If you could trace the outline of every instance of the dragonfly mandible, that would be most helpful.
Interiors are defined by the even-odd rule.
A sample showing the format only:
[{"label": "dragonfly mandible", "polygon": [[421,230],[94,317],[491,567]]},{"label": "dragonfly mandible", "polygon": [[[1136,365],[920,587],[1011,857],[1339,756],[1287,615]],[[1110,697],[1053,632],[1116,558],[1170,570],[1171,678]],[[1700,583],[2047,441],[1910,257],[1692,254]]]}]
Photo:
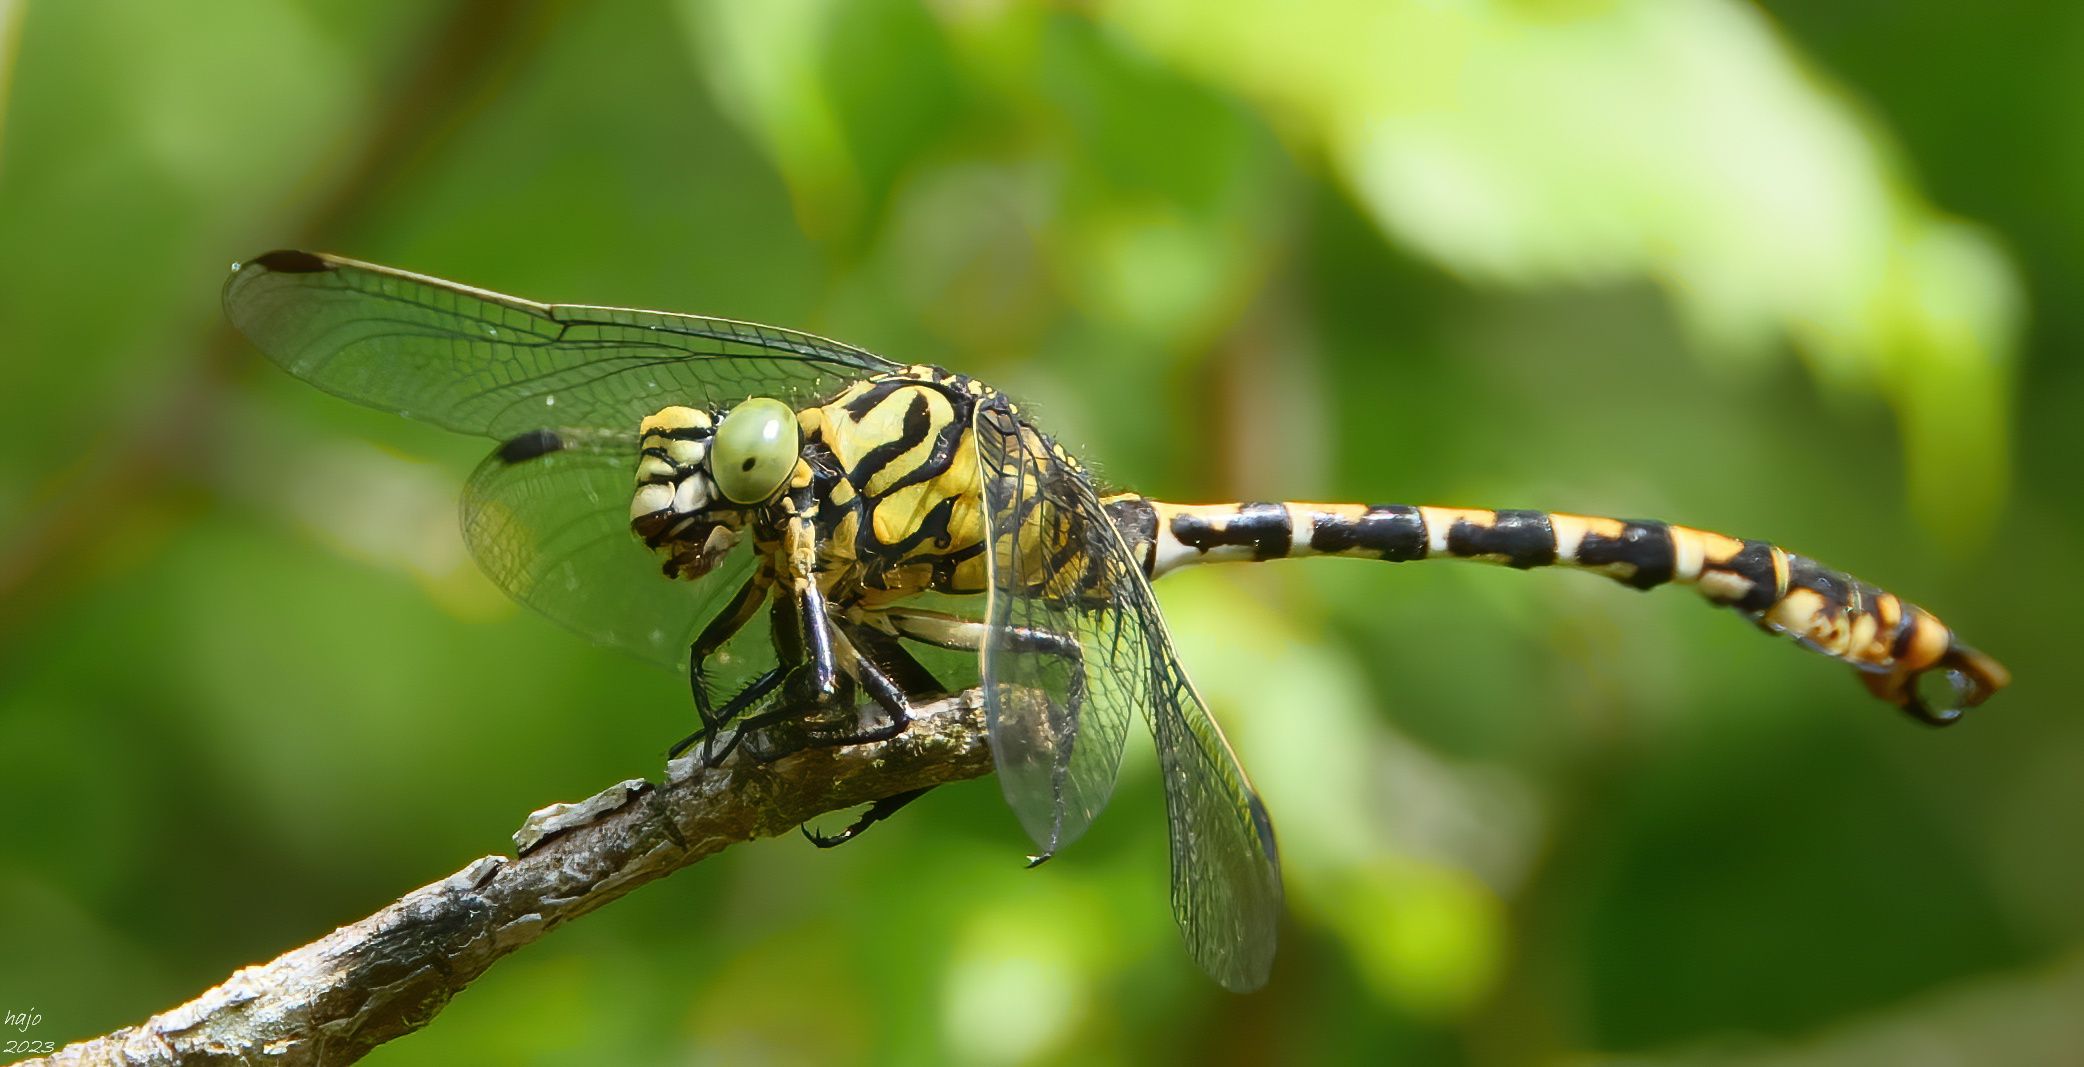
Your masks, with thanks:
[{"label": "dragonfly mandible", "polygon": [[[723,730],[765,706],[830,708],[864,697],[880,723],[832,742],[895,736],[935,677],[907,648],[953,649],[976,654],[1001,790],[1045,859],[1078,838],[1111,796],[1132,718],[1145,717],[1158,751],[1171,841],[1172,910],[1194,959],[1227,989],[1257,989],[1269,976],[1282,902],[1280,862],[1269,815],[1173,649],[1149,583],[1186,564],[1326,555],[1405,561],[1442,558],[1589,569],[1641,590],[1676,583],[1854,669],[1873,694],[1926,723],[1947,724],[2009,682],[2005,670],[1921,607],[1772,544],[1666,523],[1537,511],[1282,502],[1182,505],[1101,490],[1085,469],[1004,395],[974,378],[928,365],[902,365],[848,345],[792,330],[694,315],[531,301],[332,255],[278,250],[236,265],[223,296],[232,323],[289,373],[346,399],[501,443],[470,477],[463,498],[464,535],[481,568],[508,594],[591,639],[688,671],[701,729],[710,756]],[[768,656],[733,695],[719,701],[709,670],[736,638],[764,623]],[[878,806],[829,844],[849,838],[912,797]]]}]

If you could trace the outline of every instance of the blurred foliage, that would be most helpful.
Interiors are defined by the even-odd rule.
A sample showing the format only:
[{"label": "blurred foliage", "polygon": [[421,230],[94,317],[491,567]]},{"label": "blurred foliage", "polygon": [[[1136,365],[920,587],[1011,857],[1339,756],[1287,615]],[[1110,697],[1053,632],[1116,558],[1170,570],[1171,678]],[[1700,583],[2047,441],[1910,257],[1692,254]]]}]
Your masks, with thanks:
[{"label": "blurred foliage", "polygon": [[8,829],[0,853],[0,1008],[41,1012],[36,1038],[66,1041],[130,1023],[500,847],[525,811],[649,772],[691,719],[683,685],[519,613],[476,575],[454,532],[454,490],[484,445],[351,407],[270,370],[221,325],[215,295],[229,261],[277,245],[309,245],[546,299],[669,307],[796,326],[971,372],[1017,395],[1110,480],[1176,499],[1292,497],[1525,506],[1650,515],[1780,540],[1925,602],[2015,669],[2018,689],[1944,735],[1899,723],[1843,674],[1675,594],[1638,597],[1586,577],[1338,562],[1182,574],[1160,590],[1184,656],[1267,797],[1286,849],[1292,917],[1271,989],[1235,1000],[1195,973],[1169,923],[1160,801],[1147,752],[1133,754],[1112,811],[1080,845],[1034,873],[993,782],[943,789],[859,843],[827,854],[792,840],[746,846],[640,893],[500,965],[432,1024],[371,1062],[1355,1060],[1425,1063],[2064,1063],[2082,1060],[2084,724],[2049,692],[2079,577],[2080,365],[2084,268],[2084,10],[2030,4],[1748,5],[1729,0],[1473,0],[1295,5],[1108,0],[1067,7],[975,0],[546,4],[14,2],[0,16],[0,746]]}]

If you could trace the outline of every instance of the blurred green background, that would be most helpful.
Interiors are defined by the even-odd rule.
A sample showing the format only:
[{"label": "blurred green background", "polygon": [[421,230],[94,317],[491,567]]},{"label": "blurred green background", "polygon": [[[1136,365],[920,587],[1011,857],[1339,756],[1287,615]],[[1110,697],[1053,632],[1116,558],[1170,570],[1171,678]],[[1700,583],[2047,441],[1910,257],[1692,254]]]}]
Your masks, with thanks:
[{"label": "blurred green background", "polygon": [[1285,846],[1291,915],[1271,989],[1239,1000],[1202,978],[1179,946],[1166,906],[1162,804],[1140,741],[1108,818],[1040,871],[990,780],[940,790],[858,844],[826,854],[792,838],[745,846],[640,892],[506,961],[377,1063],[1336,1061],[1685,1064],[2084,1063],[2084,729],[2060,663],[2075,661],[2084,390],[2084,9],[2073,4],[1535,0],[1192,4],[1189,0],[561,3],[12,2],[0,19],[0,1007],[44,1016],[27,1038],[67,1041],[133,1022],[495,850],[529,810],[660,769],[661,748],[691,724],[684,684],[522,614],[475,573],[454,527],[455,490],[487,445],[335,401],[270,368],[222,325],[216,292],[231,261],[276,246],[316,247],[543,299],[675,308],[799,327],[976,374],[1021,398],[1108,480],[1174,499],[1305,498],[1533,507],[1651,516],[1780,541],[1925,603],[2016,671],[2018,685],[1957,730],[1920,729],[1868,698],[1847,672],[1674,593],[1640,596],[1587,576],[1335,561],[1185,573],[1160,589],[1184,657],[1267,798]]}]

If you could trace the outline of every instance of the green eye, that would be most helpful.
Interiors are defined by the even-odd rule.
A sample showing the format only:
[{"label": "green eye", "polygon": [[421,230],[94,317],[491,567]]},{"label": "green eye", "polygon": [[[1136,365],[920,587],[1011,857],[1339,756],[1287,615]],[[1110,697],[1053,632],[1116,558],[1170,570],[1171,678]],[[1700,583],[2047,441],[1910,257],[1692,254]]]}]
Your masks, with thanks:
[{"label": "green eye", "polygon": [[710,462],[712,476],[722,496],[737,504],[760,504],[774,495],[794,468],[800,445],[796,413],[784,403],[769,398],[755,398],[739,404],[726,415],[716,429]]}]

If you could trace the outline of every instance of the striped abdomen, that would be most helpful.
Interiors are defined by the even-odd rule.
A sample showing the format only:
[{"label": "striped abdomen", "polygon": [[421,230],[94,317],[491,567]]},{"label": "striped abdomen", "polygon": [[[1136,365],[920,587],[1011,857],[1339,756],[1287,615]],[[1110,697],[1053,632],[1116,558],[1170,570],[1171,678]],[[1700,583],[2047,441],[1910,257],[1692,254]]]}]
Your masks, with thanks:
[{"label": "striped abdomen", "polygon": [[[1474,559],[1521,568],[1561,565],[1596,571],[1641,590],[1672,582],[1691,585],[1711,602],[1732,608],[1768,631],[1789,634],[1804,646],[1855,666],[1873,694],[1932,724],[1948,723],[2010,681],[2003,666],[1959,640],[1936,616],[1894,595],[1771,544],[1677,525],[1537,511],[1297,503],[1176,505],[1125,494],[1106,503],[1151,578],[1190,563],[1330,555],[1409,561],[1430,558]],[[1939,702],[1920,680],[1931,676],[1951,683],[1952,693]]]}]

